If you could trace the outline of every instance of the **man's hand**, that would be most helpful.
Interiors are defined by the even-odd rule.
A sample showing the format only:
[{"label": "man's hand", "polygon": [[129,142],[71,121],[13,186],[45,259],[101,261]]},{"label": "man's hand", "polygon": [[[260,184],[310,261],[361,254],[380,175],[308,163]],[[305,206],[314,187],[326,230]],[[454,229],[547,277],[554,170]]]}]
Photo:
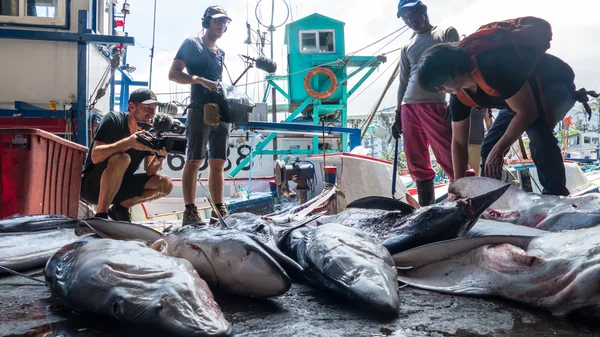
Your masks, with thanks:
[{"label": "man's hand", "polygon": [[168,154],[168,153],[164,147],[161,149],[156,151],[156,153],[157,159],[163,160]]},{"label": "man's hand", "polygon": [[203,86],[207,89],[211,91],[213,91],[217,89],[217,83],[214,81],[209,80],[205,78],[196,76],[193,76],[194,80],[195,83]]},{"label": "man's hand", "polygon": [[133,149],[141,151],[155,152],[155,150],[143,144],[137,140],[137,135],[140,135],[145,133],[144,129],[139,131],[137,131],[130,136],[127,141],[128,145],[131,149]]},{"label": "man's hand", "polygon": [[401,119],[400,108],[399,107],[396,111],[395,121],[393,125],[392,126],[392,134],[395,140],[398,140],[402,134],[402,124]]},{"label": "man's hand", "polygon": [[486,161],[485,166],[485,175],[491,178],[497,179],[501,179],[502,175],[503,157],[503,152],[495,146],[489,154]]}]

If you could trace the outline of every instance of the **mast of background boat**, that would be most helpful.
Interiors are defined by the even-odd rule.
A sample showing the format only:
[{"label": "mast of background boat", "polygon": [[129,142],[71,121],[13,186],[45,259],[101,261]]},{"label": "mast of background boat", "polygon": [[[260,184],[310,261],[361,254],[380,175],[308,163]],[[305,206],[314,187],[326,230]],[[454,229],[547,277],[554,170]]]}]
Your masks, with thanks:
[{"label": "mast of background boat", "polygon": [[[268,29],[270,33],[271,56],[271,60],[274,60],[274,30],[275,32],[274,23],[274,6],[275,0],[272,0],[271,15],[271,23]],[[272,103],[272,119],[274,123],[277,122],[277,118],[276,95],[276,90],[274,86],[271,87]],[[277,151],[278,147],[277,146],[277,136],[275,136],[273,140],[273,144],[272,146],[274,151]],[[273,161],[277,161],[277,155],[275,152],[273,155]]]},{"label": "mast of background boat", "polygon": [[155,45],[155,36],[156,16],[156,8],[157,0],[154,0],[154,11],[153,16],[154,14],[153,23],[152,46],[151,45],[150,53],[150,62],[149,79],[148,86],[150,90],[152,89],[151,84],[152,86],[152,76],[153,64],[153,60]]},{"label": "mast of background boat", "polygon": [[[255,14],[257,20],[259,24],[267,28],[270,33],[271,57],[272,60],[274,60],[274,31],[278,28],[284,25],[287,21],[289,17],[290,13],[290,8],[288,4],[285,0],[282,0],[286,8],[287,12],[286,17],[282,24],[276,26],[274,25],[275,11],[274,4],[275,6],[275,0],[271,0],[271,19],[270,25],[266,25],[262,23],[258,15],[259,9],[260,4],[262,0],[259,0],[256,5]],[[272,104],[272,122],[277,122],[276,94],[277,92],[275,87],[271,86]],[[274,152],[273,157],[273,161],[277,160],[277,136],[274,136],[272,143],[272,148]],[[274,73],[270,73],[270,75],[275,75]],[[265,95],[266,98],[266,92]]]}]

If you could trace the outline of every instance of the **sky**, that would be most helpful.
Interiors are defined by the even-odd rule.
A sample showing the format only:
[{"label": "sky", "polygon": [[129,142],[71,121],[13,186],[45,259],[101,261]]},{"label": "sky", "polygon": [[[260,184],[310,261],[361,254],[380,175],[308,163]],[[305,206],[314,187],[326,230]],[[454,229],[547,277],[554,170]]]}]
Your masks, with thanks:
[{"label": "sky", "polygon": [[[318,13],[345,22],[346,48],[347,53],[360,49],[404,26],[401,19],[396,18],[397,0],[373,0],[369,1],[347,0],[286,0],[292,10],[287,20],[284,0],[223,0],[215,2],[183,0],[157,0],[155,48],[152,76],[152,88],[163,101],[181,101],[189,95],[180,92],[189,92],[189,86],[177,84],[168,80],[168,71],[174,56],[185,38],[195,36],[201,31],[201,18],[207,6],[213,4],[223,5],[232,19],[227,31],[217,44],[226,52],[226,64],[233,79],[237,78],[245,68],[239,54],[257,57],[257,51],[243,42],[247,38],[246,21],[255,30],[267,31],[265,27],[259,26],[255,15],[257,6],[266,25],[270,23],[271,2],[275,3],[275,25],[287,24],[314,13]],[[489,22],[524,16],[536,16],[549,21],[554,32],[549,53],[559,57],[571,65],[576,75],[575,81],[577,88],[584,87],[589,90],[598,90],[600,86],[600,45],[596,42],[600,33],[600,22],[597,18],[600,11],[600,0],[579,0],[575,6],[564,2],[550,0],[429,0],[424,2],[428,7],[428,14],[433,25],[443,27],[454,26],[461,35],[473,33],[478,27]],[[153,0],[130,0],[131,14],[127,16],[126,31],[136,39],[136,45],[128,48],[127,62],[138,69],[131,76],[136,80],[148,80],[150,65],[150,48],[152,41]],[[400,51],[388,54],[386,60],[349,100],[348,114],[367,114],[373,107],[388,81]],[[286,74],[287,47],[284,43],[284,25],[274,31],[274,59],[278,65],[277,74]],[[256,101],[262,100],[265,72],[252,68],[248,74],[248,83],[262,82],[257,84],[243,85],[238,87]],[[407,43],[411,33],[407,32],[393,40],[395,35],[357,54],[364,56],[371,56],[386,43],[391,41],[380,53],[396,49]],[[385,97],[379,109],[396,106],[397,78]],[[349,81],[350,87],[360,79],[360,74]],[[272,46],[266,45],[264,51],[268,57]],[[284,103],[284,98],[278,95],[277,102]],[[229,82],[225,72],[224,81]],[[240,83],[246,83],[245,77]]]}]

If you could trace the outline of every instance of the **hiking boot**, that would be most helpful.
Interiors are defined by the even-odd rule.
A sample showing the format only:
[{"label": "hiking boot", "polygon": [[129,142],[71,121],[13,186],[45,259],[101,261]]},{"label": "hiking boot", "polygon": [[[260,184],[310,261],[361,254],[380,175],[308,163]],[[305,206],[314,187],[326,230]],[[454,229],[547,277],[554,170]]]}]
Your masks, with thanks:
[{"label": "hiking boot", "polygon": [[108,216],[113,220],[118,221],[131,222],[131,216],[129,210],[129,209],[122,207],[115,207],[115,205],[113,205],[109,208],[108,212]]},{"label": "hiking boot", "polygon": [[183,214],[182,224],[183,226],[190,225],[206,225],[202,220],[198,213],[197,207],[194,204],[194,206],[190,208],[186,208]]},{"label": "hiking boot", "polygon": [[[220,214],[222,218],[224,218],[229,214],[225,205],[221,204],[222,205],[217,205],[217,209],[218,209]],[[219,222],[219,217],[215,212],[214,209],[211,213],[211,215],[209,223],[211,225],[216,223]]]}]

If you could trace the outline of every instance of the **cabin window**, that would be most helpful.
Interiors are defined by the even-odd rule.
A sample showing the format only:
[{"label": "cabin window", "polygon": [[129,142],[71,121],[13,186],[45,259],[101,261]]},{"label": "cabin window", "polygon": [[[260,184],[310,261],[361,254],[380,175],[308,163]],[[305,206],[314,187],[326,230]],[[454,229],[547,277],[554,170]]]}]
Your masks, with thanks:
[{"label": "cabin window", "polygon": [[586,136],[584,136],[584,144],[590,144],[591,142],[591,138]]},{"label": "cabin window", "polygon": [[67,0],[0,0],[0,23],[20,25],[33,25],[56,26],[65,26],[66,22],[67,10],[66,6]]},{"label": "cabin window", "polygon": [[579,145],[579,138],[580,140],[579,136],[575,136],[577,137],[570,137],[569,140],[569,144],[570,146]]},{"label": "cabin window", "polygon": [[335,53],[335,45],[334,30],[312,30],[310,31],[300,31],[300,53]]},{"label": "cabin window", "polygon": [[592,144],[597,145],[598,143],[598,139],[599,138],[595,137],[593,138],[592,139]]}]

